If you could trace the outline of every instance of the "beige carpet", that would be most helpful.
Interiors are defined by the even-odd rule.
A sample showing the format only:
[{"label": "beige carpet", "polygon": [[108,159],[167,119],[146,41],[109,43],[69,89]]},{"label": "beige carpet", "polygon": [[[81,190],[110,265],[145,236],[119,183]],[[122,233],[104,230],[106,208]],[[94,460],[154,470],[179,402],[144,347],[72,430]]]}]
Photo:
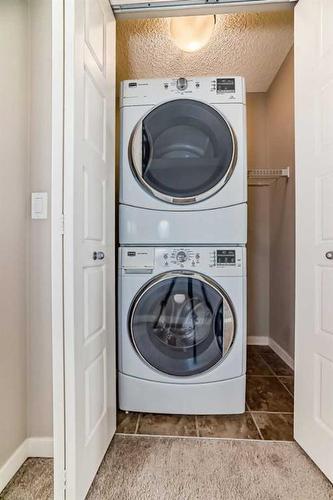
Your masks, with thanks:
[{"label": "beige carpet", "polygon": [[0,495],[0,499],[21,500],[44,500],[53,498],[53,460],[44,458],[28,458],[12,480],[3,491]]},{"label": "beige carpet", "polygon": [[[333,491],[332,486],[295,443],[252,441],[213,440],[198,438],[167,438],[117,435],[111,445],[88,495],[88,500],[213,500],[217,499],[236,500],[252,499],[273,500],[326,500],[333,499]],[[52,461],[38,459],[29,459],[0,498],[20,500],[43,500],[52,497],[51,485],[52,471]]]}]

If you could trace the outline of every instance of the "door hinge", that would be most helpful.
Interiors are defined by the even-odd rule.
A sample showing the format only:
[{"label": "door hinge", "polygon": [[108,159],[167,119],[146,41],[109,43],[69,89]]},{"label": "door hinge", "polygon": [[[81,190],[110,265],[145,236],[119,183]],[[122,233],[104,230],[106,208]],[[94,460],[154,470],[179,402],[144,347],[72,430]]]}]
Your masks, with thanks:
[{"label": "door hinge", "polygon": [[61,214],[60,217],[60,234],[62,234],[63,236],[64,232],[64,214]]},{"label": "door hinge", "polygon": [[66,490],[67,486],[67,477],[66,470],[64,470],[63,473],[63,489]]}]

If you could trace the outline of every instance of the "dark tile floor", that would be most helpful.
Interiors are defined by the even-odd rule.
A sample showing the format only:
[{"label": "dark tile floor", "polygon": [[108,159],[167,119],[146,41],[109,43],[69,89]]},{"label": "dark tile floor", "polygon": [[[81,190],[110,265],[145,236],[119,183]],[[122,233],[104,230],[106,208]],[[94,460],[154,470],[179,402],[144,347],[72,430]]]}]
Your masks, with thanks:
[{"label": "dark tile floor", "polygon": [[209,415],[205,416],[149,414],[119,411],[117,432],[128,434],[181,436],[276,440],[293,440],[293,372],[269,346],[248,346],[246,406],[246,413],[239,415]]}]

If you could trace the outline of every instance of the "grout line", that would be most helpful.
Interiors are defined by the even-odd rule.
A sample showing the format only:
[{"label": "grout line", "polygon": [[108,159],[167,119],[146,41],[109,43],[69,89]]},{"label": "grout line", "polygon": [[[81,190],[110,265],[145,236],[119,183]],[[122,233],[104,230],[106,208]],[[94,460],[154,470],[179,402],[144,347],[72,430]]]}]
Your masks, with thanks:
[{"label": "grout line", "polygon": [[253,412],[250,413],[253,421],[258,432],[261,439],[262,440],[264,440],[263,436],[259,427],[253,414],[251,413]]},{"label": "grout line", "polygon": [[[292,397],[294,400],[294,396],[280,379],[279,377],[284,377],[290,376],[288,377],[292,377],[295,375],[278,375],[264,358],[259,351],[256,350],[256,352],[261,358],[269,369],[273,374],[274,375],[266,375],[266,377],[273,377],[273,376],[278,379],[280,383],[287,391]],[[275,353],[278,358],[282,360],[281,361],[285,363],[280,357],[280,356],[273,351],[273,349],[271,349],[273,353]],[[259,377],[262,375],[247,375],[250,376],[255,377]],[[264,375],[261,376],[264,377]]]},{"label": "grout line", "polygon": [[[271,372],[272,372],[273,376],[277,376],[276,374],[269,364],[260,353],[259,351],[256,351],[261,358],[264,363],[268,367]],[[273,350],[272,352],[274,352]]]},{"label": "grout line", "polygon": [[250,410],[250,413],[256,413],[273,414],[281,414],[292,415],[295,413],[293,412],[278,411],[274,412],[272,411],[256,410]]},{"label": "grout line", "polygon": [[[280,382],[285,388],[287,391],[292,397],[294,400],[294,395],[284,383],[282,380],[281,381],[279,377],[278,377]],[[281,377],[283,377],[282,375]]]},{"label": "grout line", "polygon": [[139,424],[141,417],[142,414],[140,412],[138,415],[135,429],[134,434],[137,434],[139,426]]},{"label": "grout line", "polygon": [[245,438],[221,437],[212,437],[182,436],[168,435],[146,434],[140,434],[120,433],[116,433],[116,435],[121,436],[125,436],[134,438],[139,439],[143,437],[146,438],[160,438],[177,439],[200,440],[205,440],[228,441],[239,441],[255,443],[264,443],[262,444],[274,443],[295,444],[295,441],[279,440],[254,439],[252,438],[247,439]]},{"label": "grout line", "polygon": [[195,421],[196,433],[197,437],[200,437],[199,431],[199,427],[197,415],[195,415]]},{"label": "grout line", "polygon": [[294,401],[294,397],[293,395],[283,383],[278,376],[276,377],[281,385],[287,392],[292,398]]},{"label": "grout line", "polygon": [[[294,370],[292,375],[282,375],[277,374],[267,361],[266,361],[264,357],[260,352],[261,351],[256,351],[265,363],[269,368],[273,374],[277,377],[282,376],[294,376]],[[282,363],[290,368],[286,362],[271,348],[270,349],[275,356],[277,356]]]}]

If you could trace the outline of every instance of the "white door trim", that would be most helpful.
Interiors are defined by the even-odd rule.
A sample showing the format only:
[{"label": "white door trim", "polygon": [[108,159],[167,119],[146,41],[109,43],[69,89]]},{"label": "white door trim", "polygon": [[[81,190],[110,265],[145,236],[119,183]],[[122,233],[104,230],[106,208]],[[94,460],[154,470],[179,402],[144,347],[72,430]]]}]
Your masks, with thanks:
[{"label": "white door trim", "polygon": [[225,0],[216,4],[212,2],[208,3],[202,0],[201,4],[196,3],[189,0],[180,0],[177,2],[170,0],[154,0],[150,6],[143,0],[110,0],[110,3],[113,8],[116,19],[127,19],[166,17],[185,16],[210,15],[228,14],[243,12],[253,12],[257,13],[278,10],[280,11],[293,9],[297,0],[252,0],[248,1],[244,0],[228,2]]},{"label": "white door trim", "polygon": [[51,199],[51,247],[52,269],[52,359],[53,369],[53,414],[54,458],[54,500],[60,500],[64,499],[65,440],[65,409],[64,386],[64,339],[63,316],[63,204],[63,142],[64,132],[63,128],[64,110],[64,95],[63,90],[64,70],[64,47],[63,43],[64,25],[64,8],[63,1],[52,0],[52,176]]}]

